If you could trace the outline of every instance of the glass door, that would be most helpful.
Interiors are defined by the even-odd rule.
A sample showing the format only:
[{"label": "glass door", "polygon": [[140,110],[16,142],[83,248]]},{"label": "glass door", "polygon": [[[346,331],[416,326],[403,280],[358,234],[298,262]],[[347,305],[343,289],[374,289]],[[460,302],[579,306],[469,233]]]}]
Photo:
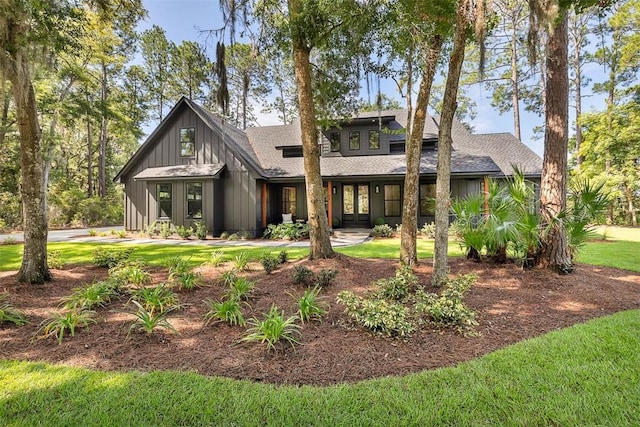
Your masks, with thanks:
[{"label": "glass door", "polygon": [[370,220],[369,217],[369,184],[343,184],[343,222],[346,227],[369,227]]}]

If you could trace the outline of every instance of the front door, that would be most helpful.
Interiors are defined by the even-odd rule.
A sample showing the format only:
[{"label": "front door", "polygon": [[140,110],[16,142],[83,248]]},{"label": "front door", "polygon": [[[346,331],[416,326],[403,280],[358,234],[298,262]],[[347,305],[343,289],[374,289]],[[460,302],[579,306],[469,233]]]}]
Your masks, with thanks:
[{"label": "front door", "polygon": [[343,222],[345,227],[369,227],[370,222],[369,213],[369,184],[343,184]]}]

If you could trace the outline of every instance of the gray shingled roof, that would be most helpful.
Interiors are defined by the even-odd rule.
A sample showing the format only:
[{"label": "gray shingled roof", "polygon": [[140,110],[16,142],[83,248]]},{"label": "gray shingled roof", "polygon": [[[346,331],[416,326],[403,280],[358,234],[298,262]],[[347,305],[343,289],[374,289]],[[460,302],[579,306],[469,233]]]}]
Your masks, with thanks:
[{"label": "gray shingled roof", "polygon": [[[280,146],[301,146],[301,135],[300,124],[298,120],[289,125],[280,125],[248,128],[244,133],[192,101],[182,98],[170,114],[174,113],[180,103],[185,103],[212,129],[223,135],[225,141],[242,160],[264,178],[304,178],[303,158],[298,157],[283,158],[283,150],[275,149]],[[529,176],[540,176],[542,161],[535,153],[509,133],[485,134],[478,135],[472,134],[458,121],[454,121],[452,132],[453,139],[452,166],[451,172],[455,175],[476,174],[509,175],[513,173],[512,164],[517,166]],[[383,176],[404,175],[406,169],[405,154],[362,156],[343,156],[333,152],[331,156],[321,157],[321,172],[323,176]],[[402,130],[407,124],[406,110],[388,110],[379,112],[362,112],[355,118],[373,118],[393,115],[396,119],[388,124],[391,129]],[[437,151],[427,151],[422,154],[420,170],[422,174],[436,174]],[[428,139],[437,138],[439,117],[427,115],[423,138]],[[142,146],[139,151],[123,168],[116,179],[135,162],[135,158],[144,150]],[[393,139],[397,141],[403,141],[406,135],[396,134]],[[147,145],[158,129],[156,129],[143,146]]]},{"label": "gray shingled roof", "polygon": [[199,164],[195,165],[180,165],[161,167],[148,168],[134,176],[134,180],[148,180],[172,178],[173,179],[185,179],[194,177],[209,178],[217,178],[219,174],[225,166],[224,164]]}]

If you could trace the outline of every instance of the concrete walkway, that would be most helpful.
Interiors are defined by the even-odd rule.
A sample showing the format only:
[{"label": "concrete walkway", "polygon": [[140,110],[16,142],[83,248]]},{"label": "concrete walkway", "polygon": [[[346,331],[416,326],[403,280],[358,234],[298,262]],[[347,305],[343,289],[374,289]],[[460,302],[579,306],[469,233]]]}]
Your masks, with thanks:
[{"label": "concrete walkway", "polygon": [[[140,236],[123,238],[119,238],[115,235],[99,236],[100,233],[123,230],[122,226],[116,227],[106,227],[92,228],[98,232],[98,236],[89,236],[89,229],[49,230],[48,237],[48,242],[89,242],[135,244],[198,245],[226,247],[244,246],[265,247],[309,247],[309,241],[277,241],[262,239],[240,240],[233,241],[225,240],[199,240],[195,239],[185,240],[156,238],[152,239]],[[340,247],[356,245],[370,240],[368,233],[362,230],[336,232],[331,238],[332,247]],[[11,237],[19,242],[23,241],[23,233],[12,233],[8,234],[0,234],[0,243]]]}]

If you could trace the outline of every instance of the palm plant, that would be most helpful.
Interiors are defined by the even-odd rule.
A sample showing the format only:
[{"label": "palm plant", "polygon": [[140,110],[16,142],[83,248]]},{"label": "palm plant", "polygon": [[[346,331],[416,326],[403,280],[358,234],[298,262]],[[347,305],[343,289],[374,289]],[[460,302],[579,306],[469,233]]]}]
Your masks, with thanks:
[{"label": "palm plant", "polygon": [[475,195],[469,195],[465,198],[454,201],[451,207],[453,213],[456,217],[455,228],[460,239],[462,240],[461,245],[467,249],[467,259],[480,260],[480,254],[485,244],[485,231],[483,226],[484,220],[483,216],[485,199],[483,194],[477,194]]},{"label": "palm plant", "polygon": [[604,191],[605,182],[592,183],[588,180],[584,179],[577,179],[572,184],[569,198],[570,206],[563,216],[567,233],[569,250],[572,258],[587,241],[595,237],[595,228],[592,224],[602,217],[609,203],[609,194]]}]

